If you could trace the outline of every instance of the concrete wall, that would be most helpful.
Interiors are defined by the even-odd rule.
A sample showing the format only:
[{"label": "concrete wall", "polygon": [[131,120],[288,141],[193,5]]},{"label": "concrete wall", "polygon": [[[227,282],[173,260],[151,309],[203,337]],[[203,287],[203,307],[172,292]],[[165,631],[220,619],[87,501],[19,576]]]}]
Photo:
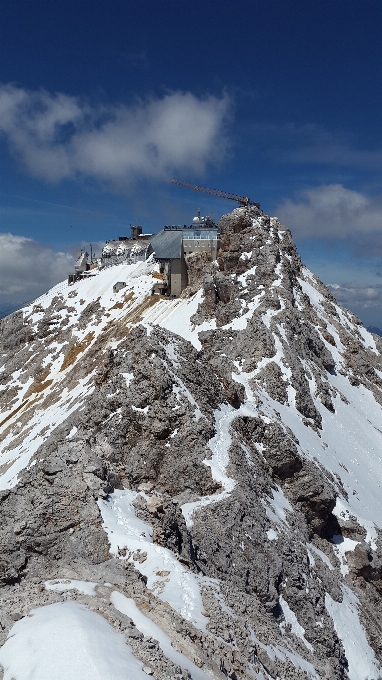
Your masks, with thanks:
[{"label": "concrete wall", "polygon": [[187,267],[183,257],[178,259],[171,259],[171,287],[170,294],[173,295],[179,296],[184,288],[188,285]]},{"label": "concrete wall", "polygon": [[209,254],[212,261],[216,260],[217,254],[218,240],[194,239],[183,240],[183,251],[184,255],[186,255],[195,252],[205,252]]}]

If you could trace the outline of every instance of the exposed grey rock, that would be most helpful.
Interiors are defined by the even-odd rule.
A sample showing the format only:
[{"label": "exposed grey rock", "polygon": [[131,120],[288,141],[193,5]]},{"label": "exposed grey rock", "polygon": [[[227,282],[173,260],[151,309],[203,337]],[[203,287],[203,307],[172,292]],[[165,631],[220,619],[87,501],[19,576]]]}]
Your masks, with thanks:
[{"label": "exposed grey rock", "polygon": [[0,347],[1,351],[6,352],[12,350],[17,347],[23,346],[27,342],[31,340],[33,335],[32,330],[28,325],[24,323],[23,315],[22,311],[17,311],[4,319],[0,320]]},{"label": "exposed grey rock", "polygon": [[[346,656],[325,605],[326,594],[341,603],[344,583],[358,595],[361,619],[378,660],[382,661],[381,624],[382,543],[380,533],[374,550],[366,540],[366,531],[354,517],[340,518],[333,513],[338,496],[347,497],[341,481],[304,449],[282,418],[291,399],[302,422],[324,447],[323,422],[345,398],[331,384],[335,352],[343,352],[344,374],[352,384],[368,389],[382,404],[381,356],[364,345],[355,316],[343,310],[323,284],[314,278],[315,289],[322,295],[319,313],[303,290],[308,278],[287,228],[255,208],[237,209],[223,217],[219,225],[221,243],[217,263],[210,263],[201,255],[187,256],[190,278],[185,298],[203,287],[204,296],[191,321],[196,326],[208,321],[210,328],[199,333],[200,351],[176,334],[153,325],[149,333],[138,312],[118,323],[104,324],[101,297],[85,304],[78,318],[81,341],[70,326],[70,312],[58,294],[42,314],[36,305],[37,323],[17,312],[0,323],[0,336],[3,365],[1,398],[7,410],[16,404],[21,385],[29,385],[20,413],[20,433],[14,428],[14,446],[25,437],[34,397],[41,408],[49,401],[50,367],[56,362],[68,392],[93,375],[68,417],[44,438],[29,467],[22,471],[14,488],[0,492],[0,576],[2,603],[0,639],[2,643],[14,622],[35,607],[68,598],[77,599],[107,618],[124,636],[148,673],[156,678],[189,678],[189,673],[166,658],[155,640],[143,636],[129,619],[109,604],[113,588],[133,598],[139,607],[169,635],[175,647],[216,678],[280,677],[295,680],[308,677],[306,664],[311,664],[319,678],[346,679]],[[118,556],[112,557],[97,501],[124,487],[137,491],[133,505],[136,516],[152,527],[153,543],[168,549],[189,572],[204,578],[201,585],[207,624],[206,632],[199,630],[147,588],[147,578],[138,571],[148,558],[145,550],[136,551],[130,564],[126,547],[120,545]],[[211,473],[211,441],[216,434],[219,408],[230,415],[227,475],[235,484],[228,494]],[[73,589],[62,594],[45,588],[45,580],[65,578],[97,582],[96,595],[86,596]],[[349,574],[344,576],[332,538],[337,533],[358,543],[347,559]],[[210,502],[197,508],[188,527],[181,506],[208,497]],[[288,606],[304,633],[299,636],[288,621]],[[9,382],[14,371],[20,371],[19,384]],[[253,409],[244,410],[250,390]],[[95,325],[102,329],[95,339]]]}]

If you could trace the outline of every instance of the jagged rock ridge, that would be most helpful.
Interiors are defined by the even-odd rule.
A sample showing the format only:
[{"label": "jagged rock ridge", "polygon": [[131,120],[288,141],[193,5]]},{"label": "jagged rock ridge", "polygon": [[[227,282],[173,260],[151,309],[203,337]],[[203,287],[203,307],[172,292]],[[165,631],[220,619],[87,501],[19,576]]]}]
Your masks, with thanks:
[{"label": "jagged rock ridge", "polygon": [[[74,599],[106,618],[123,635],[135,655],[155,677],[310,678],[378,679],[382,655],[381,632],[382,509],[380,500],[382,372],[381,339],[367,332],[355,316],[342,308],[324,285],[303,266],[287,228],[253,208],[238,208],[219,223],[222,242],[216,264],[194,254],[188,257],[189,286],[179,301],[149,296],[157,267],[153,261],[109,268],[68,288],[58,286],[35,304],[8,317],[0,323],[2,417],[0,572],[3,596],[2,643],[17,619],[36,607]],[[165,646],[154,624],[168,635],[179,657]],[[127,286],[115,296],[111,291],[115,280],[126,280]],[[131,601],[146,615],[146,629],[134,611]]]}]

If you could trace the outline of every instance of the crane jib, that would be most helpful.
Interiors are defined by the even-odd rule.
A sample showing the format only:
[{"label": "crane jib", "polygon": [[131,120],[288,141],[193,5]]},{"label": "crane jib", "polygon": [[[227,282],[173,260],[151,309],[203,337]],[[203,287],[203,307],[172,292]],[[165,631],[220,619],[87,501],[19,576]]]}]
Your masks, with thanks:
[{"label": "crane jib", "polygon": [[197,191],[236,201],[241,205],[246,206],[254,206],[260,209],[260,204],[250,201],[249,196],[240,196],[219,190],[195,185],[185,182],[179,180],[173,179],[172,183]]}]

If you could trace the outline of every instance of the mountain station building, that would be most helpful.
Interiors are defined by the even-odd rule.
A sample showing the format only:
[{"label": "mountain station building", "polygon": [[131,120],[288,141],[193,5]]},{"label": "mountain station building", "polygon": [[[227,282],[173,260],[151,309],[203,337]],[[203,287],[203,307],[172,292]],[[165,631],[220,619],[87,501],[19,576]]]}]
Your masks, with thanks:
[{"label": "mountain station building", "polygon": [[151,244],[155,260],[160,263],[163,279],[155,284],[153,292],[178,297],[188,284],[187,256],[193,253],[206,253],[211,261],[216,260],[218,247],[218,229],[210,217],[201,217],[199,210],[198,215],[194,218],[191,226],[165,226],[163,230],[151,238]]}]

